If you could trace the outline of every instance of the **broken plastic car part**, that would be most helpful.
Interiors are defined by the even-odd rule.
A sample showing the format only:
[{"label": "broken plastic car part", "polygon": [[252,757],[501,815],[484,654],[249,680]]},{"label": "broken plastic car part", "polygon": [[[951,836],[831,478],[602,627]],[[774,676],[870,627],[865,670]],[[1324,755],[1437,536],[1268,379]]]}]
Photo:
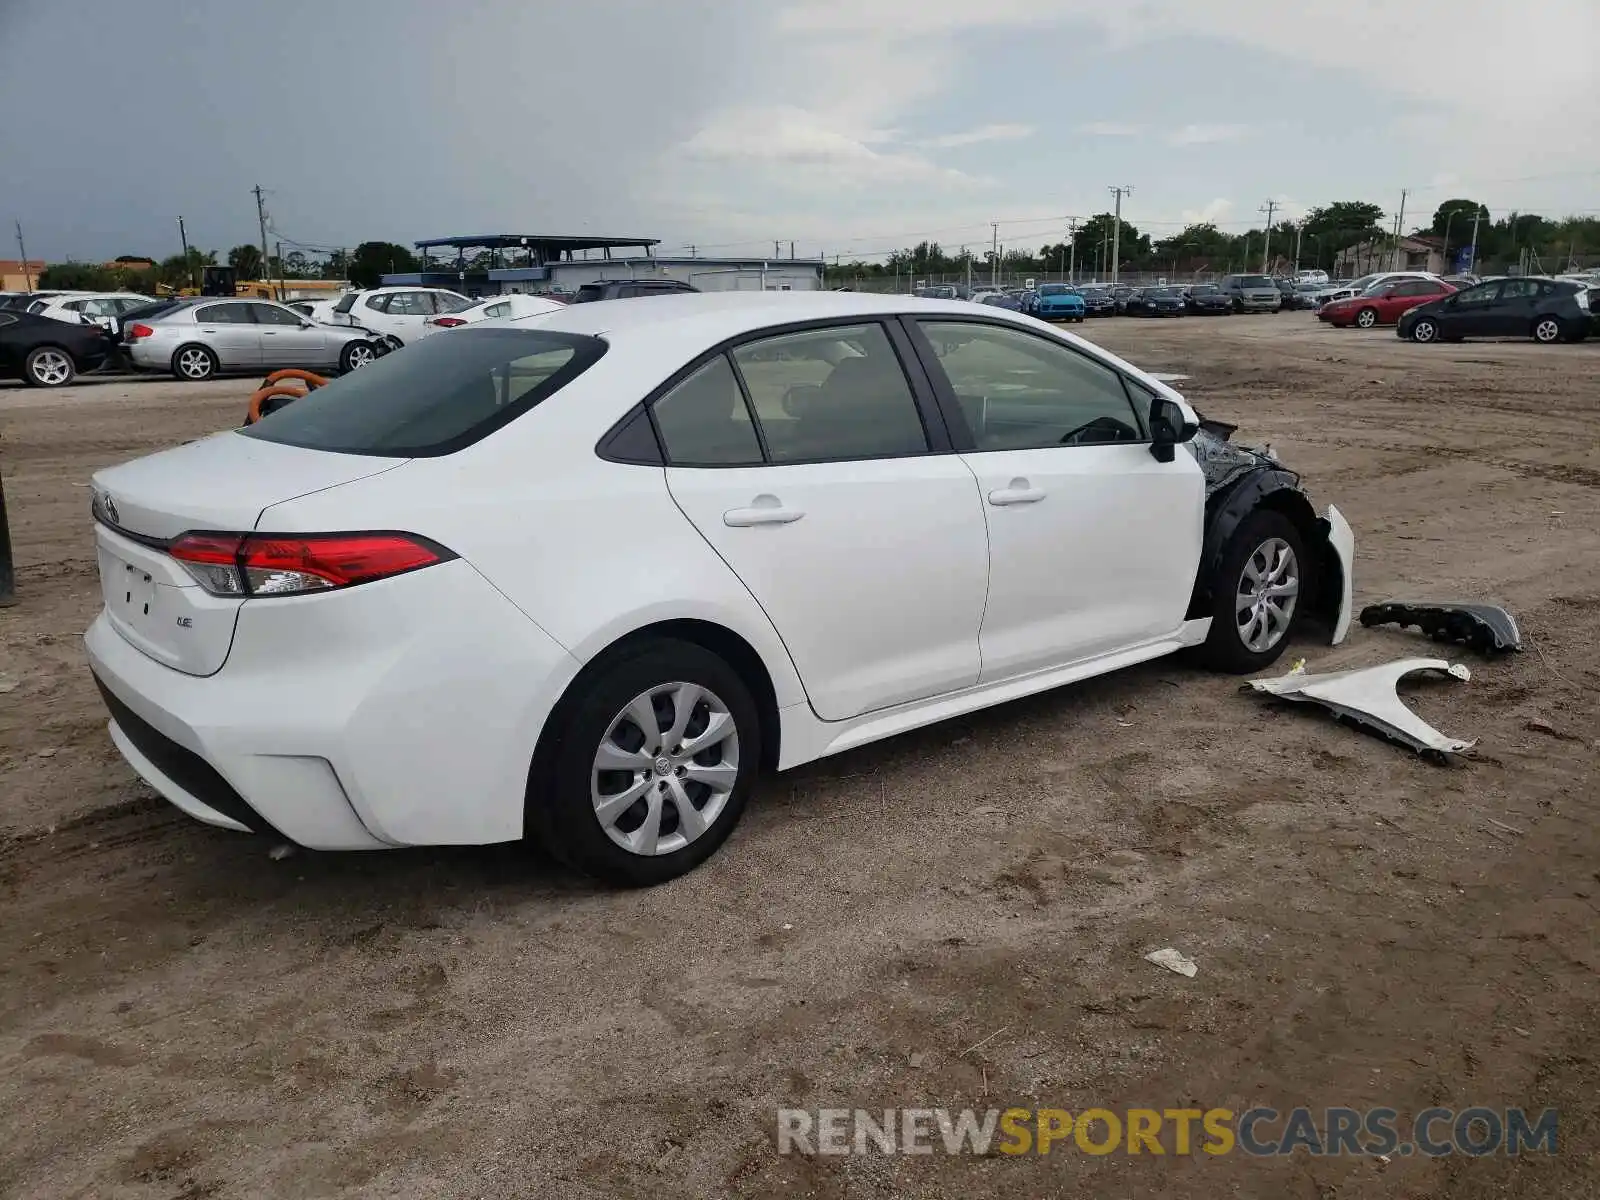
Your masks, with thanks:
[{"label": "broken plastic car part", "polygon": [[1287,700],[1317,703],[1345,718],[1369,728],[1420,753],[1429,753],[1440,757],[1469,750],[1476,742],[1450,738],[1434,729],[1410,711],[1395,692],[1399,679],[1415,672],[1433,672],[1463,681],[1471,679],[1466,666],[1433,659],[1410,658],[1379,666],[1318,674],[1307,673],[1298,667],[1281,677],[1248,681],[1250,689]]},{"label": "broken plastic car part", "polygon": [[1360,612],[1360,623],[1367,627],[1392,623],[1402,627],[1415,626],[1434,640],[1459,642],[1485,655],[1522,649],[1520,633],[1515,618],[1505,609],[1495,605],[1461,602],[1412,602],[1390,601],[1368,606]]}]

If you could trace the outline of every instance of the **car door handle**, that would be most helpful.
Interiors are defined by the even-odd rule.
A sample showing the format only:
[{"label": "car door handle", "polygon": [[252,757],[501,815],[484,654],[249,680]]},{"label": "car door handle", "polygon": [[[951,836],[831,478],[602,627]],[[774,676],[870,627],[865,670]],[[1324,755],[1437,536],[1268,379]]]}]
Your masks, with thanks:
[{"label": "car door handle", "polygon": [[991,490],[987,496],[988,502],[995,506],[1007,506],[1040,502],[1047,496],[1043,489],[1032,487],[1026,479],[1018,478],[1012,480],[1007,488]]},{"label": "car door handle", "polygon": [[789,524],[799,520],[805,515],[803,511],[785,508],[774,495],[757,496],[750,507],[730,509],[723,514],[724,525],[734,528],[744,528],[763,525]]}]

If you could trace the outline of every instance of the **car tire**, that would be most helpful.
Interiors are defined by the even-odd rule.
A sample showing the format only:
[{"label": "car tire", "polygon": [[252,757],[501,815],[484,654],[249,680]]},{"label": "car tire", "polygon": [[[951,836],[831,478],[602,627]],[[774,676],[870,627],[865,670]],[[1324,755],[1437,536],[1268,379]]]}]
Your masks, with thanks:
[{"label": "car tire", "polygon": [[341,373],[347,374],[370,364],[376,360],[377,354],[371,343],[366,341],[354,341],[347,344],[340,353],[339,368]]},{"label": "car tire", "polygon": [[47,388],[64,386],[72,381],[77,373],[76,361],[69,352],[59,347],[46,345],[37,347],[28,353],[24,360],[23,379],[29,386]]},{"label": "car tire", "polygon": [[[568,866],[612,884],[631,887],[652,886],[689,872],[717,851],[740,819],[760,768],[761,732],[757,707],[743,679],[726,661],[698,644],[659,638],[597,663],[580,677],[559,706],[536,757],[527,800],[527,833]],[[727,732],[691,756],[661,743],[662,733],[669,733],[675,704],[689,687],[701,693],[689,711],[689,736],[712,734],[712,721]],[[715,812],[702,831],[692,833],[683,818],[686,803],[698,818],[714,804]],[[652,821],[663,850],[645,854]],[[647,730],[633,714],[645,711],[658,727]],[[636,797],[627,807],[616,807],[628,793]],[[601,767],[603,754],[612,762],[630,766]],[[641,848],[626,848],[622,841],[638,840]]]},{"label": "car tire", "polygon": [[1560,321],[1552,316],[1536,318],[1531,331],[1531,337],[1538,343],[1547,345],[1556,343],[1563,339],[1563,332]]},{"label": "car tire", "polygon": [[1368,307],[1360,310],[1355,316],[1355,324],[1362,329],[1372,329],[1378,324],[1378,315],[1375,309]]},{"label": "car tire", "polygon": [[215,378],[220,366],[216,354],[204,345],[188,344],[181,347],[175,352],[171,361],[172,374],[180,381],[191,382],[202,382]]},{"label": "car tire", "polygon": [[1439,340],[1440,332],[1437,323],[1431,319],[1424,317],[1416,320],[1410,331],[1410,340],[1418,343],[1427,344]]},{"label": "car tire", "polygon": [[[1211,668],[1235,675],[1262,672],[1280,657],[1293,638],[1308,600],[1308,560],[1301,532],[1287,515],[1271,509],[1257,509],[1240,524],[1226,545],[1209,584],[1212,597],[1211,627],[1202,649],[1202,658]],[[1292,581],[1295,589],[1291,596],[1262,596],[1250,608],[1244,625],[1239,618],[1248,611],[1239,606],[1249,588],[1253,595],[1265,587],[1277,587]]]}]

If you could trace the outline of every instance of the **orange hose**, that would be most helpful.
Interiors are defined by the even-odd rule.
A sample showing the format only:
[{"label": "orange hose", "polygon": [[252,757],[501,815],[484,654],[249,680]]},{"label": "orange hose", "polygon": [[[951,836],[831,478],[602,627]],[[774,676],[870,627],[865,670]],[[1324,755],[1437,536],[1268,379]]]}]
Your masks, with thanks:
[{"label": "orange hose", "polygon": [[261,386],[268,387],[287,381],[292,380],[303,382],[312,390],[327,385],[328,379],[309,371],[295,368],[287,368],[273,372],[266,377]]},{"label": "orange hose", "polygon": [[261,407],[264,401],[276,397],[287,397],[291,399],[303,398],[309,392],[297,388],[279,385],[280,386],[263,386],[250,396],[246,425],[254,424],[263,417]]}]

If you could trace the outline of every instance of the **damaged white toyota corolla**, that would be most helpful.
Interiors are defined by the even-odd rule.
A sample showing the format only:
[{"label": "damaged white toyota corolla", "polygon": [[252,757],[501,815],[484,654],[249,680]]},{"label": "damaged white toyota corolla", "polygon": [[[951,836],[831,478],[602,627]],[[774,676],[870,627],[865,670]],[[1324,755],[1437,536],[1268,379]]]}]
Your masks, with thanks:
[{"label": "damaged white toyota corolla", "polygon": [[1303,619],[1322,619],[1337,642],[1349,624],[1352,535],[1335,508],[1318,517],[1293,475],[1271,456],[1236,447],[1162,382],[1081,340],[1030,318],[967,304],[845,294],[700,295],[578,305],[530,325],[460,330],[391,355],[252,425],[99,473],[93,487],[104,608],[86,638],[119,750],[154,788],[199,820],[326,849],[497,842],[532,835],[573,865],[619,883],[657,883],[697,866],[730,835],[762,766],[783,769],[933,722],[1193,646],[1223,670],[1257,673],[1277,659]]}]

